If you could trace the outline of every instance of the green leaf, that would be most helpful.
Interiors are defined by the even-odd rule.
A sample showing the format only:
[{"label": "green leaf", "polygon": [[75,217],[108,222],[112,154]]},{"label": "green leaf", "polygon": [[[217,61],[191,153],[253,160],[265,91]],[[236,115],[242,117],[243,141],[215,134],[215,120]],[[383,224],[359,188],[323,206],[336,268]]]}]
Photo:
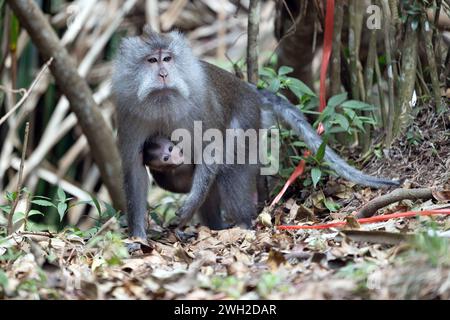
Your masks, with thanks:
[{"label": "green leaf", "polygon": [[63,189],[59,187],[57,191],[57,195],[58,195],[59,202],[66,202],[67,197]]},{"label": "green leaf", "polygon": [[20,221],[25,219],[25,214],[22,212],[15,212],[13,218],[13,224],[15,224]]},{"label": "green leaf", "polygon": [[280,88],[281,84],[280,80],[277,78],[273,78],[275,79],[271,79],[269,85],[267,89],[268,90],[274,93],[278,92]]},{"label": "green leaf", "polygon": [[34,201],[30,201],[34,204],[39,205],[37,206],[48,207],[52,207],[56,208],[55,204],[52,203],[52,202],[45,200],[32,200]]},{"label": "green leaf", "polygon": [[288,74],[293,72],[295,70],[291,67],[287,66],[282,66],[279,68],[278,75],[280,76]]},{"label": "green leaf", "polygon": [[277,74],[273,69],[266,67],[262,69],[261,69],[259,73],[262,77],[263,76],[270,78],[276,78],[277,76]]},{"label": "green leaf", "polygon": [[344,93],[339,94],[332,97],[328,100],[327,106],[334,107],[336,107],[340,105],[348,99],[348,95],[345,91]]},{"label": "green leaf", "polygon": [[313,168],[311,171],[311,175],[314,187],[315,189],[317,186],[318,182],[319,182],[322,175],[322,172],[320,168]]},{"label": "green leaf", "polygon": [[336,117],[335,116],[336,112],[335,113],[335,108],[331,106],[329,106],[325,108],[318,118],[314,124],[314,126],[316,126],[321,122],[325,124],[326,121],[324,120],[328,119],[332,119]]},{"label": "green leaf", "polygon": [[35,216],[35,215],[39,215],[44,216],[44,213],[41,212],[37,210],[30,210],[28,214],[28,217]]},{"label": "green leaf", "polygon": [[356,111],[354,111],[351,109],[344,109],[344,114],[346,114],[349,119],[352,120],[357,116],[355,112]]},{"label": "green leaf", "polygon": [[6,192],[6,199],[10,202],[14,202],[16,200],[17,196],[17,192]]},{"label": "green leaf", "polygon": [[300,98],[305,94],[313,97],[317,96],[315,94],[306,84],[299,80],[294,78],[289,78],[288,82],[287,83],[288,88],[298,97]]},{"label": "green leaf", "polygon": [[347,108],[359,110],[370,111],[374,109],[374,106],[360,101],[352,100],[348,100],[350,101],[344,101],[346,102],[342,103],[342,107]]},{"label": "green leaf", "polygon": [[325,198],[323,202],[324,204],[330,212],[336,212],[341,206],[333,201],[326,198]]},{"label": "green leaf", "polygon": [[58,202],[57,210],[60,217],[60,221],[62,221],[66,213],[66,211],[68,207],[69,206],[65,203],[61,202],[59,204]]},{"label": "green leaf", "polygon": [[11,210],[11,206],[9,205],[0,205],[0,210],[6,213],[9,213]]},{"label": "green leaf", "polygon": [[100,217],[102,216],[102,212],[100,204],[98,200],[92,195],[91,196],[92,202],[93,202],[99,216]]},{"label": "green leaf", "polygon": [[117,215],[118,213],[118,212],[113,206],[106,202],[103,202],[104,205],[106,209],[105,213],[107,217],[112,217]]},{"label": "green leaf", "polygon": [[341,114],[336,114],[335,117],[335,121],[346,131],[348,131],[350,127],[350,124],[346,117]]},{"label": "green leaf", "polygon": [[324,138],[324,140],[317,151],[317,152],[315,157],[317,161],[321,162],[324,158],[326,150],[326,145],[327,143]]},{"label": "green leaf", "polygon": [[365,132],[365,129],[363,124],[361,120],[357,117],[356,116],[353,120],[353,124],[358,127],[361,131]]},{"label": "green leaf", "polygon": [[293,146],[300,148],[304,148],[309,147],[302,141],[295,141],[292,143],[292,147]]}]

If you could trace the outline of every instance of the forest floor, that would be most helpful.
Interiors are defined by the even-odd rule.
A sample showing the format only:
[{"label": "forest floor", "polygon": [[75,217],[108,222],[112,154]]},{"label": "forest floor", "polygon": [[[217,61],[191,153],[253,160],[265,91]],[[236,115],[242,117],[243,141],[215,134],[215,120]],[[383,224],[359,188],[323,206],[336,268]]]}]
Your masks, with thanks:
[{"label": "forest floor", "polygon": [[[204,227],[189,227],[194,237],[181,243],[174,234],[152,225],[155,235],[143,252],[129,256],[124,246],[123,233],[115,219],[111,219],[92,238],[68,231],[59,234],[41,233],[19,233],[0,243],[0,298],[57,299],[331,299],[450,299],[450,217],[442,215],[394,219],[382,222],[360,225],[350,218],[345,227],[320,230],[281,231],[270,225],[290,224],[306,224],[342,221],[347,214],[359,209],[370,200],[390,191],[356,187],[340,180],[331,180],[321,189],[302,195],[301,201],[295,196],[271,213],[272,219],[262,215],[254,230],[233,229],[221,231],[212,231]],[[368,172],[406,178],[405,187],[438,187],[449,190],[450,148],[449,129],[450,111],[436,117],[431,109],[425,108],[418,114],[417,120],[404,136],[396,140],[390,153],[381,159],[372,159],[364,168]],[[383,214],[401,211],[450,208],[450,204],[441,195],[440,200],[414,201],[406,200],[392,204],[378,212]],[[340,210],[330,214],[325,205],[326,201],[339,204]]]}]

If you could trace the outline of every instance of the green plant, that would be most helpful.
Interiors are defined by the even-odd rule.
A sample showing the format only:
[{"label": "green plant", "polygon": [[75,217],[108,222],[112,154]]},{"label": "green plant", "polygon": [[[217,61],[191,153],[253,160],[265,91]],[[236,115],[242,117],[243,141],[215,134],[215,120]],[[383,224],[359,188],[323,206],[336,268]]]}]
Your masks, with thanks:
[{"label": "green plant", "polygon": [[278,290],[282,289],[283,290],[288,289],[285,287],[280,288],[280,284],[282,281],[281,277],[279,275],[272,273],[266,273],[261,276],[260,280],[257,285],[257,291],[260,296],[264,298],[268,298],[268,297],[273,290]]},{"label": "green plant", "polygon": [[38,196],[34,197],[31,203],[41,207],[52,207],[56,209],[58,213],[61,223],[64,218],[69,208],[69,202],[74,198],[67,198],[66,194],[62,188],[58,188],[57,195],[56,203],[51,202],[51,199],[47,197],[42,196]]},{"label": "green plant", "polygon": [[211,285],[212,289],[218,291],[218,292],[222,292],[235,299],[237,299],[243,294],[244,286],[244,281],[240,281],[236,277],[232,276],[227,276],[229,277],[213,277],[211,280]]},{"label": "green plant", "polygon": [[115,232],[109,231],[105,233],[91,238],[87,245],[88,248],[97,248],[98,250],[93,260],[92,268],[95,269],[103,266],[107,266],[120,265],[124,259],[129,257],[127,248],[124,245],[121,234]]},{"label": "green plant", "polygon": [[325,109],[319,116],[315,123],[315,127],[320,123],[322,123],[327,134],[332,134],[344,132],[351,135],[359,131],[365,132],[364,126],[367,124],[375,126],[376,122],[373,118],[359,115],[357,114],[363,111],[374,111],[374,106],[360,101],[352,100],[348,100],[348,93],[341,93],[330,98]]},{"label": "green plant", "polygon": [[430,263],[434,266],[443,265],[441,264],[450,265],[450,242],[448,238],[443,237],[439,236],[434,225],[430,225],[425,231],[421,232],[415,236],[413,243],[414,248],[428,256]]},{"label": "green plant", "polygon": [[287,90],[293,93],[298,100],[298,108],[306,114],[318,116],[313,127],[317,127],[321,122],[324,128],[323,140],[325,142],[321,145],[316,154],[304,159],[300,149],[306,148],[306,145],[298,139],[292,131],[281,128],[281,132],[280,136],[283,142],[283,146],[287,145],[287,153],[291,163],[283,163],[280,170],[281,177],[285,178],[289,177],[299,161],[306,160],[311,167],[310,178],[305,179],[303,183],[306,186],[314,185],[315,189],[322,179],[332,172],[326,169],[323,162],[326,146],[330,136],[339,133],[347,133],[349,136],[359,132],[365,132],[365,125],[376,125],[374,118],[360,115],[363,112],[373,111],[374,107],[366,103],[354,100],[348,100],[347,93],[338,94],[330,98],[326,107],[322,113],[318,113],[316,110],[319,103],[317,96],[306,84],[299,80],[288,76],[293,70],[291,67],[281,66],[277,73],[273,68],[267,67],[263,68],[260,72],[261,79],[258,85],[277,94],[282,90]]}]

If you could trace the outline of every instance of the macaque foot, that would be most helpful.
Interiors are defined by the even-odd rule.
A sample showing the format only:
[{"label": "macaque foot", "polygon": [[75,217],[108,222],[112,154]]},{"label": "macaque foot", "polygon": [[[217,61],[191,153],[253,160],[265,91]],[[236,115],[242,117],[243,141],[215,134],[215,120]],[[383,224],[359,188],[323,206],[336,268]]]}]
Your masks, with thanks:
[{"label": "macaque foot", "polygon": [[125,240],[125,244],[129,254],[134,254],[140,251],[143,253],[149,253],[153,250],[151,246],[149,245],[147,241],[141,238],[133,238]]},{"label": "macaque foot", "polygon": [[132,254],[136,252],[141,250],[141,244],[139,243],[127,243],[126,246],[127,249],[129,254]]},{"label": "macaque foot", "polygon": [[193,215],[193,214],[179,210],[176,214],[177,217],[175,221],[178,228],[182,228],[192,219]]},{"label": "macaque foot", "polygon": [[181,231],[181,230],[177,228],[174,232],[177,239],[181,242],[186,242],[192,238],[193,238],[197,235],[193,232],[191,232]]}]

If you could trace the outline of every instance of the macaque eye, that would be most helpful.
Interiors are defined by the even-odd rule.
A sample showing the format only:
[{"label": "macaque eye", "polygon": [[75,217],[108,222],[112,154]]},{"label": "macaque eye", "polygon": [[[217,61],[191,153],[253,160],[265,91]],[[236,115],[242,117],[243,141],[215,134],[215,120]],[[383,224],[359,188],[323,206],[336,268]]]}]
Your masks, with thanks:
[{"label": "macaque eye", "polygon": [[169,161],[169,156],[164,156],[163,161],[165,162]]},{"label": "macaque eye", "polygon": [[166,62],[172,61],[170,60],[173,59],[169,56],[165,57],[164,57],[163,61]]},{"label": "macaque eye", "polygon": [[153,57],[151,58],[150,59],[149,57],[148,62],[152,63],[156,63],[157,61],[157,59]]}]

